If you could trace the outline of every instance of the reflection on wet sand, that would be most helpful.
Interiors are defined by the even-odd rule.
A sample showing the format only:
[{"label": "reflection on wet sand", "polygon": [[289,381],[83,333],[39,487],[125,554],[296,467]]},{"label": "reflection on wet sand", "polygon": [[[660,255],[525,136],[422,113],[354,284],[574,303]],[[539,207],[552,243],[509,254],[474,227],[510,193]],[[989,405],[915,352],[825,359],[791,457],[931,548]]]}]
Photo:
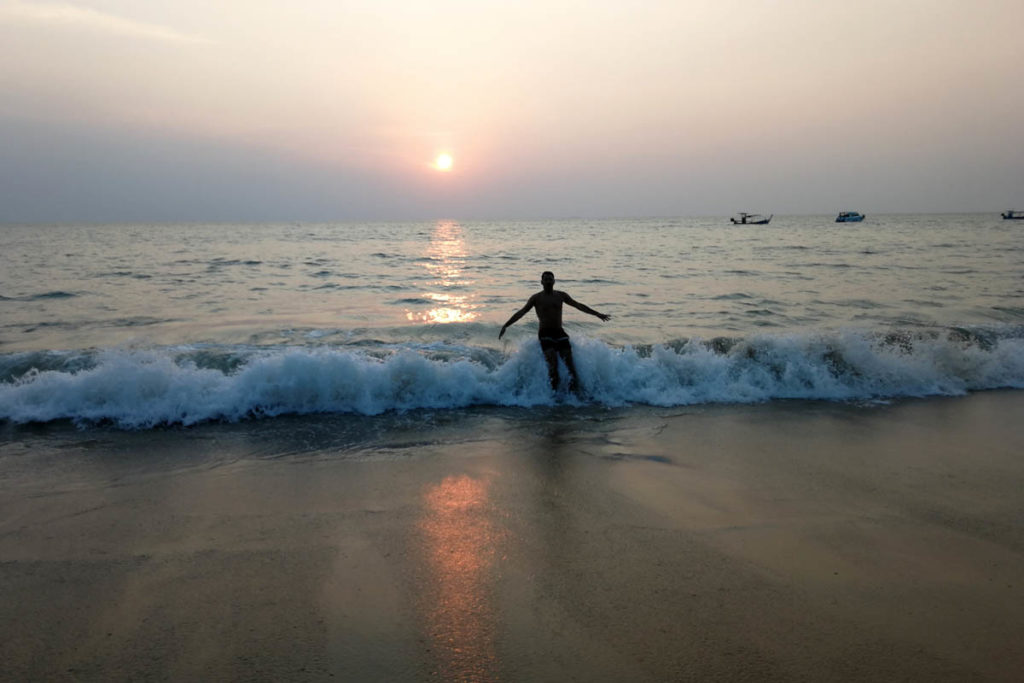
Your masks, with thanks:
[{"label": "reflection on wet sand", "polygon": [[467,256],[461,226],[455,221],[439,221],[435,226],[427,252],[425,266],[434,279],[426,284],[432,289],[439,287],[440,291],[427,291],[424,296],[434,302],[437,306],[425,311],[406,311],[407,319],[414,322],[437,323],[454,323],[471,322],[480,316],[475,310],[480,305],[473,303],[471,295],[460,294],[454,291],[474,283],[464,278],[463,269]]},{"label": "reflection on wet sand", "polygon": [[429,582],[422,595],[427,634],[431,641],[431,650],[438,667],[439,680],[462,681],[488,681],[496,679],[495,627],[496,621],[491,573],[497,542],[498,530],[488,517],[488,482],[463,475],[449,477],[426,491],[425,498],[425,516],[419,525],[424,544]]}]

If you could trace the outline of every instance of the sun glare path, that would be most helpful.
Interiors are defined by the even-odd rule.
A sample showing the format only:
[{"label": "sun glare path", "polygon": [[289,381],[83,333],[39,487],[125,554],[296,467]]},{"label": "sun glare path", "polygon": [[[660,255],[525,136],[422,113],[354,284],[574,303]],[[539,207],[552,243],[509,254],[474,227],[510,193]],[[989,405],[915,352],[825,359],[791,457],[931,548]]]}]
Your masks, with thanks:
[{"label": "sun glare path", "polygon": [[437,156],[434,166],[438,171],[450,171],[453,164],[453,159],[451,155],[447,154],[441,154]]}]

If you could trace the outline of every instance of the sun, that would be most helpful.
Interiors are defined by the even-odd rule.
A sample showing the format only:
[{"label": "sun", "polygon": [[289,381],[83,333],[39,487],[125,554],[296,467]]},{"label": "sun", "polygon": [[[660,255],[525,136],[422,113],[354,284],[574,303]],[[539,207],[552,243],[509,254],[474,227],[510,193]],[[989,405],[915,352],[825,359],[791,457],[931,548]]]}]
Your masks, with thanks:
[{"label": "sun", "polygon": [[453,165],[453,159],[451,155],[446,153],[442,153],[437,156],[434,163],[434,167],[436,170],[446,172],[451,170]]}]

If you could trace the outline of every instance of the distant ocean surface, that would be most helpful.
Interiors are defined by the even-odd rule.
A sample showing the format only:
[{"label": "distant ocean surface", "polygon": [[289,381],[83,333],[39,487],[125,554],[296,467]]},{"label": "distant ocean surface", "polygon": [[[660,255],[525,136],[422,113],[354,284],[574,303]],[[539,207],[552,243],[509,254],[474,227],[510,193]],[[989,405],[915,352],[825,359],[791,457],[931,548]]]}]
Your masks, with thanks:
[{"label": "distant ocean surface", "polygon": [[993,215],[871,215],[861,224],[836,224],[833,216],[776,216],[768,226],[732,226],[726,218],[316,224],[2,225],[0,238],[0,420],[17,423],[61,421],[135,428],[316,413],[376,414],[419,409],[446,410],[477,406],[542,406],[579,400],[550,390],[532,312],[497,340],[500,325],[538,289],[541,271],[554,270],[557,288],[613,318],[607,324],[567,306],[564,319],[588,402],[608,406],[673,406],[799,399],[870,401],[1024,387],[1024,226]]}]

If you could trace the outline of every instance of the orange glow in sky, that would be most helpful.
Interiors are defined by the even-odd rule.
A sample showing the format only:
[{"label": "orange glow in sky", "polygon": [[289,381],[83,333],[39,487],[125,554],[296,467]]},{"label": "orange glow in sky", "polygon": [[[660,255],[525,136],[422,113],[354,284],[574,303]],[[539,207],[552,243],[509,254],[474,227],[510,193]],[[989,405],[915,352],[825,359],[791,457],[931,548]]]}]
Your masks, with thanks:
[{"label": "orange glow in sky", "polygon": [[[1024,89],[1017,87],[1024,55],[1022,0],[865,2],[798,0],[771,2],[574,2],[572,11],[553,13],[539,0],[512,3],[306,0],[299,11],[283,0],[177,0],[174,4],[125,0],[0,0],[0,177],[18,177],[19,183],[0,183],[2,221],[128,221],[147,218],[177,220],[396,219],[730,215],[740,207],[763,206],[777,213],[831,213],[851,205],[871,212],[992,211],[1021,202],[1020,149],[1024,148]],[[245,179],[237,168],[273,169]]]}]

